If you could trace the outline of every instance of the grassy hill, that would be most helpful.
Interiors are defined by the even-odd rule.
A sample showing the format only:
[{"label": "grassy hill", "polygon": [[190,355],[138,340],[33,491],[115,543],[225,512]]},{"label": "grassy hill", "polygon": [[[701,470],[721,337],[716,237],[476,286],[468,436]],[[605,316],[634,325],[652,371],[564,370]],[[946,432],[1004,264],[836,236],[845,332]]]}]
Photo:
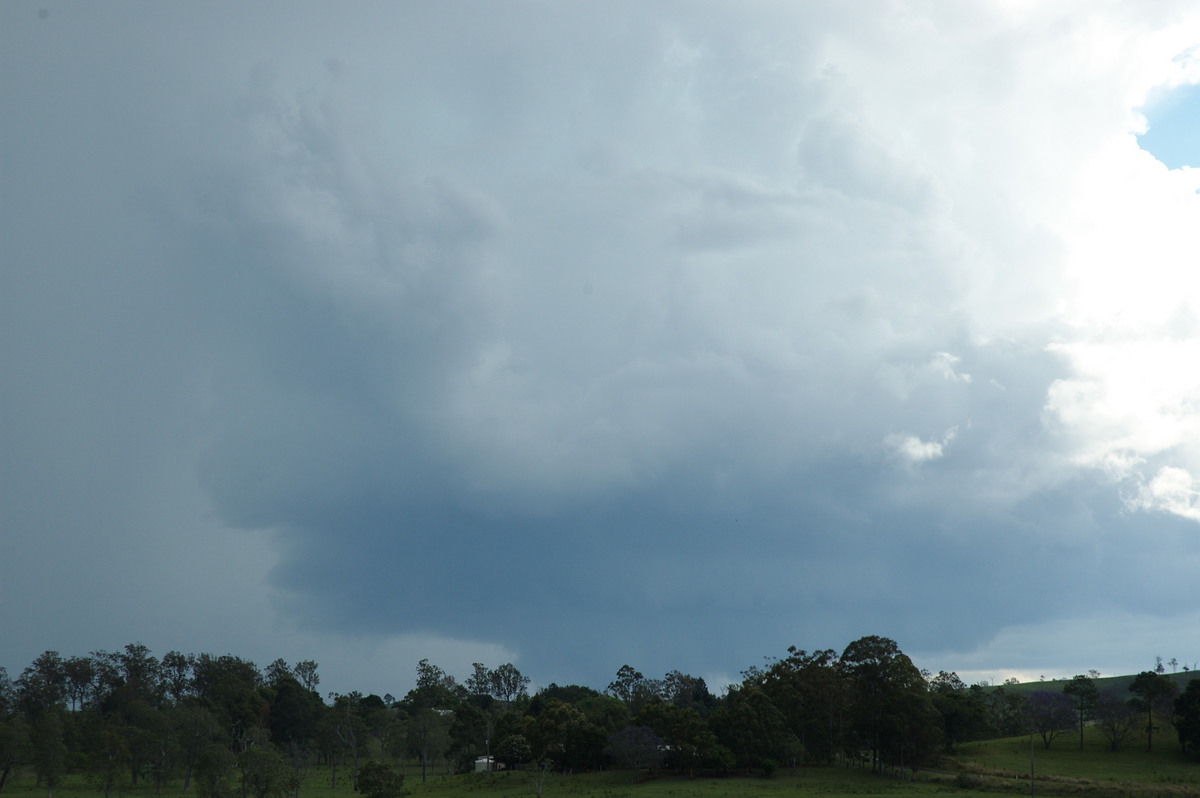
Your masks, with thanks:
[{"label": "grassy hill", "polygon": [[[1035,681],[1029,681],[1012,685],[996,685],[1004,687],[1008,691],[1020,694],[1026,694],[1041,690],[1060,692],[1072,677],[1066,677]],[[1093,682],[1101,692],[1110,691],[1125,692],[1136,677],[1136,674],[1094,678]],[[1161,674],[1176,685],[1181,693],[1190,680],[1200,678],[1200,671],[1193,671],[1185,672],[1181,671],[1176,673],[1167,673]]]}]

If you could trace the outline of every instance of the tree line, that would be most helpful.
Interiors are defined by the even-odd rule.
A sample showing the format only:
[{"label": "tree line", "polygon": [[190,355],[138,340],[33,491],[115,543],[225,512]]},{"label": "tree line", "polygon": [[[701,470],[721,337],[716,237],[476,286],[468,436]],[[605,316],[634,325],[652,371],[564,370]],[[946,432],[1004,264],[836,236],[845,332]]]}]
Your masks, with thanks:
[{"label": "tree line", "polygon": [[47,650],[13,679],[0,667],[0,791],[18,767],[34,776],[50,797],[68,773],[79,774],[106,796],[130,786],[161,794],[168,786],[206,798],[294,798],[313,767],[326,767],[331,786],[340,778],[370,798],[390,798],[408,775],[425,779],[432,768],[461,773],[480,767],[524,768],[544,772],[627,768],[635,774],[665,768],[679,774],[773,771],[784,766],[843,764],[883,771],[919,768],[966,741],[1024,734],[1039,735],[1046,747],[1063,734],[1094,725],[1115,750],[1143,732],[1149,747],[1164,724],[1173,725],[1185,753],[1200,754],[1200,679],[1193,679],[1181,695],[1172,680],[1150,670],[1137,676],[1123,695],[1099,690],[1093,677],[1077,676],[1059,692],[964,684],[955,673],[923,673],[891,639],[868,635],[840,651],[788,649],[787,654],[744,671],[742,681],[715,695],[701,678],[675,670],[654,679],[625,664],[604,691],[581,685],[550,685],[530,695],[530,680],[509,662],[493,668],[478,662],[463,683],[426,659],[417,663],[415,685],[405,696],[319,693],[318,663],[276,660],[263,669],[240,657],[169,652],[158,659],[140,642],[116,651],[68,657]]}]

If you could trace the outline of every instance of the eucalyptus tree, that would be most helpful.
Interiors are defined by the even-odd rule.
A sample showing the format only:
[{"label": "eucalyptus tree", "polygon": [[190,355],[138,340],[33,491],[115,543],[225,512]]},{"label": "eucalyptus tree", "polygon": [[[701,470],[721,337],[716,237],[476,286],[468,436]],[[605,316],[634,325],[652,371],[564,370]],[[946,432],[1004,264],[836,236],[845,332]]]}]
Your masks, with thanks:
[{"label": "eucalyptus tree", "polygon": [[1100,692],[1092,679],[1083,675],[1077,675],[1063,686],[1063,693],[1071,698],[1078,716],[1079,742],[1080,751],[1084,745],[1084,733],[1085,721],[1095,707]]},{"label": "eucalyptus tree", "polygon": [[739,688],[731,688],[724,701],[710,716],[709,721],[718,741],[729,749],[735,757],[735,764],[748,772],[754,768],[771,769],[774,763],[785,760],[797,741],[783,715],[764,691],[753,685],[744,685]]},{"label": "eucalyptus tree", "polygon": [[1128,689],[1136,695],[1135,706],[1146,715],[1147,751],[1152,750],[1153,734],[1156,728],[1154,722],[1156,713],[1160,715],[1170,713],[1170,703],[1176,692],[1176,685],[1169,679],[1159,673],[1148,671],[1144,671],[1136,676]]},{"label": "eucalyptus tree", "polygon": [[64,684],[66,696],[69,701],[71,710],[75,711],[82,708],[94,694],[98,673],[95,662],[92,657],[72,656],[62,662],[65,680]]},{"label": "eucalyptus tree", "polygon": [[766,669],[754,669],[748,681],[763,690],[781,712],[808,759],[819,762],[830,762],[839,750],[847,705],[847,681],[839,667],[837,652],[832,650],[804,651],[793,646],[788,649],[788,657],[776,660]]},{"label": "eucalyptus tree", "polygon": [[42,711],[33,722],[31,734],[32,751],[38,786],[46,787],[48,798],[52,798],[53,790],[62,780],[66,772],[67,748],[64,739],[64,731],[61,715],[57,709]]},{"label": "eucalyptus tree", "polygon": [[159,666],[163,688],[167,696],[175,702],[180,702],[186,695],[194,694],[193,671],[196,660],[193,654],[185,654],[172,650],[162,656]]},{"label": "eucalyptus tree", "polygon": [[979,691],[968,688],[956,674],[943,671],[928,680],[931,698],[941,720],[944,748],[953,752],[958,744],[984,735],[988,726],[987,710]]},{"label": "eucalyptus tree", "polygon": [[240,742],[249,730],[258,726],[267,706],[267,702],[260,689],[262,685],[262,676],[253,662],[230,655],[215,657],[203,653],[197,656],[194,666],[194,688],[198,697],[212,712],[228,735],[228,741],[232,747],[241,746]]},{"label": "eucalyptus tree", "polygon": [[41,654],[29,666],[25,668],[15,682],[17,704],[32,724],[43,713],[55,710],[66,699],[66,673],[63,660],[57,651],[50,650]]},{"label": "eucalyptus tree", "polygon": [[706,721],[693,706],[682,707],[672,703],[655,702],[644,708],[637,718],[636,722],[653,730],[664,742],[666,764],[678,773],[692,773],[704,763],[718,747],[717,739]]},{"label": "eucalyptus tree", "polygon": [[298,681],[308,690],[315,690],[320,682],[318,671],[318,664],[312,660],[304,660],[297,663],[293,669],[293,674]]},{"label": "eucalyptus tree", "polygon": [[873,770],[880,771],[885,763],[912,766],[931,754],[937,743],[929,733],[936,728],[935,712],[929,697],[926,682],[920,671],[891,639],[869,635],[852,642],[841,655],[839,666],[847,680],[851,726],[871,753]]},{"label": "eucalyptus tree", "polygon": [[609,684],[606,692],[624,702],[633,714],[637,714],[647,703],[657,700],[661,700],[663,692],[662,682],[646,677],[640,672],[627,664],[619,667],[615,679]]}]

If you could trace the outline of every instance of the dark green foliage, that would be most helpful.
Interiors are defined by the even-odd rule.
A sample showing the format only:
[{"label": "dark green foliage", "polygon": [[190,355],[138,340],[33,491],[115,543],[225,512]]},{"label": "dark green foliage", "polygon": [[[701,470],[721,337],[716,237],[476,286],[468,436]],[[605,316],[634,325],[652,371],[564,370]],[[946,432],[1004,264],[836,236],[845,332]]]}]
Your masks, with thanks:
[{"label": "dark green foliage", "polygon": [[1077,675],[1063,687],[1063,693],[1071,698],[1077,713],[1078,727],[1080,734],[1080,748],[1082,751],[1084,739],[1084,727],[1086,719],[1094,709],[1099,693],[1094,681],[1085,675]]},{"label": "dark green foliage", "polygon": [[871,751],[873,769],[878,770],[884,766],[913,767],[934,757],[938,746],[936,715],[922,674],[892,640],[870,635],[851,643],[842,654],[840,666],[848,681],[849,698],[848,709],[852,730],[861,747]]},{"label": "dark green foliage", "polygon": [[599,768],[602,764],[603,752],[608,736],[577,707],[552,698],[543,707],[541,712],[526,725],[526,735],[532,747],[535,761],[551,761],[557,770],[586,770]]},{"label": "dark green foliage", "polygon": [[126,764],[129,760],[129,753],[125,738],[112,724],[105,723],[92,734],[92,743],[87,762],[86,776],[91,785],[102,792],[106,798],[123,784],[127,769]]},{"label": "dark green foliage", "polygon": [[717,747],[717,739],[709,726],[693,706],[686,707],[660,702],[647,706],[639,715],[637,721],[653,730],[664,742],[667,747],[665,756],[666,764],[678,773],[692,773],[704,765],[705,760],[711,756]]},{"label": "dark green foliage", "polygon": [[30,747],[28,727],[24,719],[13,712],[8,715],[0,714],[0,790],[2,790],[14,767],[26,756]]},{"label": "dark green foliage", "polygon": [[247,749],[238,756],[237,764],[241,774],[241,786],[244,794],[253,798],[289,798],[299,789],[299,780],[297,775],[278,751],[266,743],[265,735],[253,735]]},{"label": "dark green foliage", "polygon": [[34,763],[40,784],[46,787],[48,796],[52,794],[53,789],[66,774],[67,749],[64,740],[62,719],[57,711],[44,711],[34,721],[31,735]]},{"label": "dark green foliage", "polygon": [[1024,702],[1024,696],[1003,687],[998,687],[986,694],[984,699],[987,711],[990,734],[995,737],[1010,737],[1019,735],[1027,729],[1022,710]]},{"label": "dark green foliage", "polygon": [[943,672],[929,680],[930,697],[941,721],[943,745],[946,751],[952,752],[963,742],[984,738],[988,736],[989,728],[987,707],[981,692],[967,687],[955,673]]},{"label": "dark green foliage", "polygon": [[411,712],[421,709],[431,708],[442,709],[453,709],[467,694],[467,690],[457,684],[456,680],[439,667],[424,659],[418,663],[416,685],[406,696],[404,700],[407,709]]},{"label": "dark green foliage", "polygon": [[494,752],[497,761],[509,769],[514,769],[530,761],[533,756],[532,748],[527,738],[520,734],[511,734],[501,739]]},{"label": "dark green foliage", "polygon": [[17,703],[19,708],[32,723],[42,714],[53,710],[65,700],[66,674],[63,661],[57,651],[46,651],[24,670],[15,683]]},{"label": "dark green foliage", "polygon": [[358,782],[358,790],[366,798],[396,798],[403,793],[404,774],[397,773],[390,765],[373,761],[365,764],[360,771]]},{"label": "dark green foliage", "polygon": [[1130,692],[1136,694],[1135,706],[1146,715],[1147,750],[1152,750],[1153,733],[1157,730],[1154,721],[1156,715],[1170,714],[1170,703],[1177,689],[1174,683],[1163,675],[1148,670],[1137,675],[1129,687]]},{"label": "dark green foliage", "polygon": [[842,724],[847,694],[845,680],[838,667],[836,651],[828,650],[809,652],[791,647],[787,658],[775,661],[768,670],[755,672],[747,681],[758,686],[783,714],[803,753],[804,758],[813,763],[831,763],[840,748]]},{"label": "dark green foliage", "polygon": [[166,693],[173,701],[178,702],[193,692],[193,678],[192,673],[195,662],[195,657],[191,655],[185,655],[175,651],[170,651],[162,657],[160,664],[163,688]]},{"label": "dark green foliage", "polygon": [[320,697],[314,692],[305,688],[288,672],[284,672],[264,694],[267,704],[267,720],[272,740],[277,744],[287,746],[306,746],[317,736],[320,720],[326,708]]},{"label": "dark green foliage", "polygon": [[1182,750],[1200,759],[1200,679],[1192,678],[1183,693],[1174,700],[1175,724]]},{"label": "dark green foliage", "polygon": [[224,655],[214,658],[207,654],[199,654],[194,666],[194,688],[197,695],[210,709],[223,729],[227,732],[230,742],[241,737],[250,729],[257,727],[266,713],[267,703],[260,691],[262,678],[254,663],[231,655]]},{"label": "dark green foliage", "polygon": [[541,710],[549,700],[553,699],[570,704],[576,704],[587,698],[601,695],[599,692],[589,687],[578,685],[572,685],[560,686],[552,682],[550,685],[537,693],[530,701],[529,713],[533,715],[540,714]]},{"label": "dark green foliage", "polygon": [[783,715],[762,690],[752,686],[731,690],[724,703],[712,714],[711,723],[719,742],[727,747],[734,754],[736,765],[748,771],[760,767],[766,759],[790,759],[789,751],[796,743],[795,736],[788,727]]},{"label": "dark green foliage", "polygon": [[707,715],[716,706],[717,698],[710,692],[704,679],[685,674],[677,670],[672,670],[666,674],[661,684],[663,700],[682,708],[692,708],[702,716]]},{"label": "dark green foliage", "polygon": [[225,746],[215,743],[207,743],[198,754],[194,770],[194,782],[198,798],[225,798],[231,794],[231,782],[237,761],[233,753]]},{"label": "dark green foliage", "polygon": [[642,673],[628,665],[624,665],[618,670],[615,680],[608,685],[607,692],[626,704],[632,714],[636,714],[650,701],[661,700],[663,693],[663,686],[661,681],[646,678]]},{"label": "dark green foliage", "polygon": [[[200,798],[292,798],[310,765],[328,766],[325,785],[354,784],[364,795],[388,798],[401,790],[384,769],[378,789],[371,783],[377,765],[406,749],[422,762],[422,774],[470,770],[476,758],[489,753],[506,766],[535,772],[538,783],[554,784],[554,774],[626,767],[638,772],[664,765],[681,776],[741,772],[768,774],[804,764],[868,764],[879,772],[930,764],[944,747],[970,751],[967,741],[1029,732],[1028,721],[1041,711],[1069,707],[1045,726],[1044,739],[1088,719],[1114,750],[1136,733],[1140,724],[1174,711],[1182,749],[1194,753],[1200,748],[1200,686],[1193,686],[1171,706],[1147,675],[1121,682],[1121,696],[1093,694],[1085,677],[1058,683],[1046,697],[1032,691],[1033,684],[1000,688],[966,686],[954,673],[924,674],[887,638],[866,636],[843,651],[788,649],[788,655],[746,672],[744,681],[717,699],[701,679],[674,670],[657,680],[624,665],[604,694],[583,685],[552,685],[529,697],[524,691],[528,680],[510,665],[491,670],[478,662],[465,687],[427,659],[418,663],[416,686],[400,701],[356,692],[323,700],[315,691],[316,663],[272,662],[265,679],[253,663],[233,656],[169,654],[157,661],[143,645],[131,644],[119,652],[68,658],[47,651],[14,682],[0,672],[0,788],[11,771],[39,772],[47,789],[69,772],[109,798],[128,789],[159,794],[195,793]],[[1123,688],[1132,681],[1137,713]]]},{"label": "dark green foliage", "polygon": [[510,662],[498,667],[489,674],[489,682],[492,697],[499,701],[510,702],[525,694],[531,679],[521,674]]}]

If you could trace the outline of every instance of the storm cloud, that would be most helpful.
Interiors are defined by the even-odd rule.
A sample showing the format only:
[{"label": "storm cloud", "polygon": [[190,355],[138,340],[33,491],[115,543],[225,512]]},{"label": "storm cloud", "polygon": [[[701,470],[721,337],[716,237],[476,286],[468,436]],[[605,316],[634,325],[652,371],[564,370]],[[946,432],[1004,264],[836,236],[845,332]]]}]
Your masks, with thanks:
[{"label": "storm cloud", "polygon": [[[980,675],[1139,670],[1154,656],[1200,657],[1169,646],[1200,638],[1192,585],[1200,563],[1200,453],[1195,432],[1199,178],[1137,148],[1147,97],[1200,80],[1200,18],[1184,3],[1116,4],[1103,12],[1069,4],[632,3],[126,4],[4,5],[0,220],[2,358],[4,666],[17,671],[45,648],[77,653],[139,640],[154,648],[319,660],[330,687],[400,694],[422,656],[465,674],[469,661],[516,661],[537,680],[603,685],[627,661],[648,674],[676,668],[719,680],[790,646],[836,648],[866,633],[892,636],[924,666]],[[1121,641],[1096,633],[1110,624],[1130,630]]]}]

